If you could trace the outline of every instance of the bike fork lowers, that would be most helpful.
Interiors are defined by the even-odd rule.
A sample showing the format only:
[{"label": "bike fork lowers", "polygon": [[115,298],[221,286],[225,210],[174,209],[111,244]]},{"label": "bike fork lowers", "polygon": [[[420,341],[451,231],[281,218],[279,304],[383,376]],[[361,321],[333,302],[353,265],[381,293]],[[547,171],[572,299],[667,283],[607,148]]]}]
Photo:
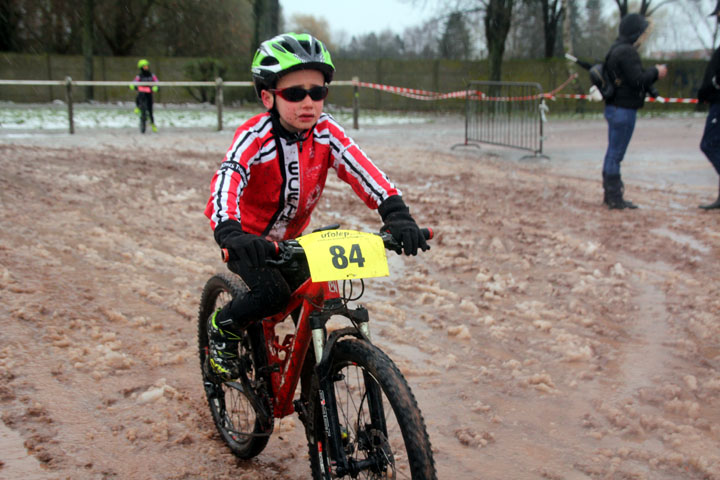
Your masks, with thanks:
[{"label": "bike fork lowers", "polygon": [[[319,398],[323,424],[327,440],[328,451],[323,453],[322,441],[317,441],[318,462],[323,478],[330,479],[331,470],[333,463],[337,475],[341,477],[349,473],[357,473],[357,469],[350,465],[346,456],[343,444],[343,437],[337,411],[337,407],[334,392],[334,383],[337,379],[331,377],[331,365],[326,348],[325,324],[330,317],[329,313],[316,311],[311,314],[309,319],[316,362],[315,369],[319,384]],[[364,312],[364,320],[357,324],[362,336],[369,339],[369,328],[366,310]],[[328,458],[328,471],[325,470],[324,455]],[[332,348],[333,341],[332,339],[328,348]]]}]

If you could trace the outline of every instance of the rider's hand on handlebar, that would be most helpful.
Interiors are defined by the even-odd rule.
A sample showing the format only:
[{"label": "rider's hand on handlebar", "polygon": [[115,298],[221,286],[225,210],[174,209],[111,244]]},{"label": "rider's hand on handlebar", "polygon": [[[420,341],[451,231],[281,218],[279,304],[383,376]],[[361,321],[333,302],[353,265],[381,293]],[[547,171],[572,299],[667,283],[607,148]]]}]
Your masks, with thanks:
[{"label": "rider's hand on handlebar", "polygon": [[409,208],[404,203],[400,196],[392,196],[387,199],[380,205],[379,210],[384,223],[380,230],[389,232],[397,242],[401,244],[403,252],[407,255],[417,255],[418,248],[424,251],[430,249],[425,239],[417,224],[409,212]]},{"label": "rider's hand on handlebar", "polygon": [[389,221],[384,224],[381,230],[389,232],[398,243],[402,244],[402,249],[405,255],[417,255],[418,248],[424,251],[429,250],[430,248],[418,226],[410,216],[408,220],[402,220],[398,219]]},{"label": "rider's hand on handlebar", "polygon": [[265,266],[267,257],[274,254],[276,250],[275,244],[257,235],[247,233],[242,230],[238,222],[231,221],[221,223],[216,227],[215,232],[216,239],[227,257],[223,257],[225,261],[232,261],[241,262],[249,267],[257,268]]}]

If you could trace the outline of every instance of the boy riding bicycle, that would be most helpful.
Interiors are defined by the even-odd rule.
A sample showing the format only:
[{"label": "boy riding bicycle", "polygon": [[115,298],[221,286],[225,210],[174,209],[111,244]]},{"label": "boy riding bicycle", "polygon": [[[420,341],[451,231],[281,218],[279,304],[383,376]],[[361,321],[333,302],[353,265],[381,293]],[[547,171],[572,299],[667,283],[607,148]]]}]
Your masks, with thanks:
[{"label": "boy riding bicycle", "polygon": [[265,258],[275,252],[273,242],[301,236],[323,191],[328,171],[332,168],[371,209],[378,209],[383,223],[382,230],[390,232],[402,245],[405,255],[416,255],[418,250],[430,249],[401,197],[401,193],[383,172],[367,157],[334,119],[322,110],[335,69],[328,51],[322,42],[308,34],[285,33],[263,42],[255,54],[251,69],[256,92],[267,111],[250,119],[238,128],[223,162],[211,180],[211,195],[205,210],[218,245],[229,250],[235,259],[227,267],[242,278],[249,290],[214,313],[208,324],[210,365],[217,374],[225,378],[236,378],[240,370],[237,349],[240,333],[248,324],[279,312],[287,304],[291,289],[278,270],[266,265]]}]

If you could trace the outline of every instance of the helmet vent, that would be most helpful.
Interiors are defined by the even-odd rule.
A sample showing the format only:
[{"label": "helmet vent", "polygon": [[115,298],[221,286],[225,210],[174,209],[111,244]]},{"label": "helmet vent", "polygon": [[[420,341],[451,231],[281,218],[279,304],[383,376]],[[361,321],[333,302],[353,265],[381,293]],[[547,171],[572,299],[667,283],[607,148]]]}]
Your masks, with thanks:
[{"label": "helmet vent", "polygon": [[276,58],[270,57],[266,57],[261,60],[260,64],[264,66],[270,66],[279,64],[278,60]]},{"label": "helmet vent", "polygon": [[300,46],[307,52],[311,53],[312,51],[311,44],[307,41],[299,41]]},{"label": "helmet vent", "polygon": [[279,42],[281,43],[277,43],[273,44],[273,47],[277,48],[279,50],[283,53],[291,52],[292,54],[292,49],[288,43],[286,42]]}]

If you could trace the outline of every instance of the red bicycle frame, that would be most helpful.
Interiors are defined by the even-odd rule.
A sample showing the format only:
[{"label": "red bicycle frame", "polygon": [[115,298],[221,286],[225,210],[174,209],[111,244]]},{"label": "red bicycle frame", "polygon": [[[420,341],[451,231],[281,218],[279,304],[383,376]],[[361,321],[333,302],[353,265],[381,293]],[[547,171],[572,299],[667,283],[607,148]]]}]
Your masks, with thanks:
[{"label": "red bicycle frame", "polygon": [[[312,342],[309,321],[310,313],[322,308],[326,300],[340,298],[339,290],[337,281],[315,283],[309,278],[294,291],[286,308],[281,312],[263,320],[262,323],[269,366],[277,365],[281,368],[271,371],[271,378],[273,397],[273,413],[276,418],[281,418],[294,413],[293,400],[294,396],[308,348]],[[300,313],[294,333],[285,335],[281,343],[275,332],[276,326],[286,320],[297,307],[301,307]]]}]

